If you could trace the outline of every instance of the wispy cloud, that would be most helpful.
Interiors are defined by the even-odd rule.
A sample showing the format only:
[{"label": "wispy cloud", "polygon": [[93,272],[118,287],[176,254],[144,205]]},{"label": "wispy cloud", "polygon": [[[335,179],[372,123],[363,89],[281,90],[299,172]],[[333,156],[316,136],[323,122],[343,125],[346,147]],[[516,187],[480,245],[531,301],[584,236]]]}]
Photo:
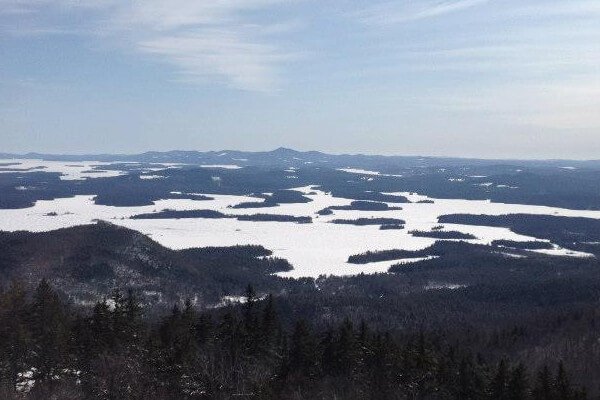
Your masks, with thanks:
[{"label": "wispy cloud", "polygon": [[233,88],[256,91],[274,91],[277,87],[280,65],[292,58],[288,52],[272,43],[290,27],[300,25],[286,21],[266,21],[253,18],[252,11],[269,9],[278,5],[285,0],[230,0],[210,1],[172,0],[168,1],[156,0],[137,1],[95,0],[0,0],[0,16],[20,14],[22,22],[4,27],[4,32],[16,36],[85,33],[111,38],[135,51],[152,56],[175,67],[185,82],[204,82],[215,80]]},{"label": "wispy cloud", "polygon": [[363,23],[374,25],[391,25],[437,17],[456,12],[472,8],[488,2],[490,0],[463,0],[443,1],[435,0],[409,1],[403,0],[374,5],[355,14]]},{"label": "wispy cloud", "polygon": [[600,117],[596,110],[600,107],[600,90],[598,68],[600,64],[600,24],[600,3],[586,0],[561,1],[557,0],[496,2],[492,1],[408,1],[374,4],[352,15],[367,26],[368,48],[374,57],[364,57],[361,79],[382,82],[387,87],[392,80],[405,90],[403,96],[412,96],[410,102],[416,108],[450,116],[459,116],[465,121],[489,117],[489,121],[545,130],[590,130],[600,128]]},{"label": "wispy cloud", "polygon": [[541,17],[571,17],[575,16],[584,17],[597,17],[600,13],[600,3],[592,0],[570,0],[551,3],[541,3],[534,5],[524,3],[514,8],[512,13],[516,16],[521,16],[530,17],[534,16]]},{"label": "wispy cloud", "polygon": [[280,53],[275,47],[265,44],[247,42],[241,33],[235,30],[224,30],[212,29],[173,35],[162,35],[156,38],[138,43],[138,48],[145,53],[156,55],[177,67],[181,72],[183,80],[189,82],[205,82],[211,76],[221,77],[226,80],[229,85],[240,89],[256,91],[272,91],[276,89],[276,72],[274,66],[288,59],[287,55]]}]

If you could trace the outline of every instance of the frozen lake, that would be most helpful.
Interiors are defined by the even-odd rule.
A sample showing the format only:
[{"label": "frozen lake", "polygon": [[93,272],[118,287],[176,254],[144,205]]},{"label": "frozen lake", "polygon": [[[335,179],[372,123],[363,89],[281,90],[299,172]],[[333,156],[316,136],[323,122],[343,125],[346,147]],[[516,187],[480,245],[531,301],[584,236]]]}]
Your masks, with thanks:
[{"label": "frozen lake", "polygon": [[62,161],[52,161],[32,159],[0,159],[0,164],[4,165],[0,167],[0,173],[24,172],[22,173],[32,172],[61,173],[60,179],[65,180],[80,180],[90,178],[112,177],[122,175],[123,171],[111,170],[104,170],[101,168],[115,164],[111,162],[81,161],[68,162]]},{"label": "frozen lake", "polygon": [[[384,272],[398,260],[361,265],[347,264],[348,256],[367,251],[395,249],[418,250],[432,245],[436,239],[411,236],[408,232],[412,230],[429,230],[438,225],[437,218],[441,215],[459,213],[496,215],[521,213],[577,217],[600,218],[600,211],[583,211],[539,206],[493,203],[488,201],[433,199],[434,203],[417,203],[427,197],[400,192],[414,203],[401,204],[403,210],[372,211],[336,210],[333,215],[320,216],[315,213],[327,207],[349,205],[352,200],[333,197],[315,188],[304,187],[294,189],[303,192],[314,201],[307,203],[283,204],[279,206],[255,209],[236,209],[228,207],[239,203],[260,200],[254,197],[223,195],[210,195],[214,200],[169,199],[157,201],[155,205],[138,207],[119,207],[95,205],[91,196],[82,196],[37,202],[34,207],[10,210],[0,210],[0,230],[11,231],[21,230],[44,231],[90,223],[98,219],[107,221],[142,232],[168,248],[179,249],[195,247],[257,244],[272,250],[275,256],[285,258],[294,266],[294,270],[280,275],[291,277],[316,277],[320,275],[346,275]],[[288,222],[265,222],[239,221],[235,219],[128,219],[135,214],[157,212],[164,209],[183,210],[214,210],[233,215],[262,213],[313,217],[313,224],[299,224]],[[444,224],[444,229],[470,233],[477,237],[472,243],[489,244],[492,240],[503,239],[518,241],[529,241],[538,239],[517,234],[505,228],[479,226]],[[400,218],[406,220],[405,230],[380,230],[378,226],[355,226],[329,223],[333,219],[353,219],[370,217]],[[558,255],[587,256],[556,247],[542,252]]]}]

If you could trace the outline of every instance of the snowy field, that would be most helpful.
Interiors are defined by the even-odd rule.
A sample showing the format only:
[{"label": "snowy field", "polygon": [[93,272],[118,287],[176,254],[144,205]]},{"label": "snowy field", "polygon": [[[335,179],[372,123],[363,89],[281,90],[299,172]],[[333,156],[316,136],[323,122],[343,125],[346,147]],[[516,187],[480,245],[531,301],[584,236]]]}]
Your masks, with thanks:
[{"label": "snowy field", "polygon": [[[0,210],[0,230],[11,231],[21,230],[46,231],[104,220],[142,232],[167,247],[175,249],[210,246],[226,246],[250,244],[261,245],[273,251],[275,256],[285,258],[294,266],[294,270],[280,275],[291,277],[316,277],[320,275],[346,275],[384,272],[399,260],[356,265],[347,263],[348,256],[367,251],[395,249],[418,250],[434,244],[435,239],[410,236],[411,229],[428,231],[439,224],[436,219],[441,215],[459,213],[496,215],[521,213],[578,217],[600,218],[600,211],[581,211],[539,206],[492,203],[487,201],[432,199],[434,203],[416,203],[428,197],[399,192],[415,203],[401,204],[402,210],[370,211],[336,210],[333,215],[320,216],[315,213],[327,207],[351,204],[351,200],[338,198],[312,187],[295,188],[314,200],[308,203],[283,204],[275,207],[252,209],[234,209],[228,207],[243,202],[260,200],[254,197],[223,195],[209,195],[215,199],[206,201],[179,199],[159,200],[153,206],[131,207],[115,207],[94,204],[93,197],[82,196],[37,202],[34,207],[14,210]],[[313,224],[298,224],[290,222],[258,222],[227,219],[128,219],[135,214],[157,212],[164,209],[183,210],[214,210],[233,215],[262,213],[313,217]],[[498,239],[521,241],[538,240],[531,237],[516,234],[505,228],[479,226],[444,224],[444,229],[473,234],[478,239],[469,242],[487,244]],[[353,219],[370,217],[400,218],[406,220],[405,230],[380,230],[378,226],[343,225],[330,223],[332,219]],[[589,256],[556,247],[552,249],[540,251],[548,254],[575,256]]]},{"label": "snowy field", "polygon": [[373,171],[369,170],[352,168],[339,168],[338,171],[361,175],[381,176],[390,177],[402,177],[402,175],[394,174],[384,174],[377,171]]},{"label": "snowy field", "polygon": [[60,179],[67,180],[79,180],[87,178],[91,178],[112,177],[121,175],[124,172],[115,170],[103,170],[102,167],[115,164],[111,162],[81,161],[68,162],[60,161],[51,161],[31,159],[0,159],[0,173],[29,172],[38,172],[61,173]]},{"label": "snowy field", "polygon": [[[94,178],[113,177],[127,174],[127,171],[113,170],[104,170],[108,166],[113,166],[116,164],[127,164],[133,167],[140,163],[132,162],[122,162],[116,163],[112,162],[82,161],[67,162],[63,161],[52,161],[33,159],[0,159],[0,173],[9,173],[20,172],[24,173],[33,172],[38,172],[61,173],[60,179],[65,180],[81,180],[89,178]],[[184,164],[172,163],[158,163],[156,167],[151,167],[139,168],[137,172],[148,172],[180,167]],[[197,166],[202,168],[221,169],[240,169],[240,166],[231,164],[201,164]],[[140,177],[143,179],[159,179],[159,176],[148,175]]]}]

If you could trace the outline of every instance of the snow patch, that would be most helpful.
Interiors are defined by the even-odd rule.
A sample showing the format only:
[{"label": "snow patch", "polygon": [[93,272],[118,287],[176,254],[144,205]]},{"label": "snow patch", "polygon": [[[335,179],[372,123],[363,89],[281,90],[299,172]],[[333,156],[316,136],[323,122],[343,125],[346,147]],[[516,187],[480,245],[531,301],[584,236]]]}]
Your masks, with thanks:
[{"label": "snow patch", "polygon": [[236,169],[240,169],[244,167],[232,164],[204,164],[199,166],[202,168],[206,168],[223,169],[229,169],[233,170]]}]

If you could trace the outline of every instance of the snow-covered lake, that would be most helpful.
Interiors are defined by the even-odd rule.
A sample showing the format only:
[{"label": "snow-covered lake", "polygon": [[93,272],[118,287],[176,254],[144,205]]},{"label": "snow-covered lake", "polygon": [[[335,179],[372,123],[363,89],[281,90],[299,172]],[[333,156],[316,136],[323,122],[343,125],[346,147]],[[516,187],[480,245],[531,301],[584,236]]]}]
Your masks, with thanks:
[{"label": "snow-covered lake", "polygon": [[[314,200],[308,203],[283,204],[275,207],[252,209],[236,209],[228,207],[242,202],[259,201],[256,197],[221,195],[210,195],[214,200],[169,199],[157,201],[155,205],[138,207],[119,207],[95,205],[91,196],[79,196],[48,201],[39,201],[31,208],[0,211],[0,230],[11,231],[21,230],[44,231],[90,223],[97,219],[104,220],[142,232],[163,245],[175,249],[210,246],[227,246],[249,244],[261,245],[273,251],[275,256],[285,258],[294,266],[294,270],[280,275],[291,277],[316,277],[320,275],[346,275],[384,272],[398,260],[357,265],[347,263],[348,256],[366,251],[397,249],[418,250],[432,245],[436,239],[411,236],[408,232],[412,230],[429,230],[438,224],[437,219],[440,215],[458,213],[497,215],[519,213],[600,218],[600,211],[582,211],[540,206],[493,203],[487,201],[432,199],[434,203],[416,203],[428,197],[399,192],[415,203],[401,204],[403,210],[372,211],[336,210],[333,215],[319,217],[316,213],[326,207],[350,204],[351,200],[333,197],[329,194],[311,187],[295,188]],[[236,215],[262,213],[313,217],[313,224],[299,224],[288,222],[258,222],[227,219],[128,219],[135,214],[157,212],[164,209],[183,210],[208,209]],[[479,226],[444,224],[444,230],[454,230],[473,234],[478,238],[470,242],[486,244],[498,239],[528,241],[537,239],[516,234],[505,228]],[[405,230],[380,230],[378,226],[362,226],[335,224],[329,223],[333,218],[352,219],[367,217],[399,218],[406,220]],[[587,256],[556,247],[542,252],[559,255]]]},{"label": "snow-covered lake", "polygon": [[[128,173],[127,171],[115,169],[102,169],[110,167],[114,168],[115,164],[126,164],[132,166],[141,165],[141,163],[135,162],[110,162],[88,161],[52,161],[36,159],[0,159],[0,173],[30,173],[37,172],[60,173],[60,180],[80,180],[92,178],[102,178],[120,176]],[[139,172],[146,172],[162,170],[169,168],[180,168],[183,164],[177,163],[160,163],[155,167],[149,167],[139,168]],[[236,165],[198,165],[204,168],[238,169],[242,167]],[[148,175],[140,177],[143,179],[159,179],[155,176]]]},{"label": "snow-covered lake", "polygon": [[91,178],[112,177],[121,175],[124,172],[116,170],[102,170],[102,167],[115,164],[111,162],[81,161],[68,162],[60,161],[52,161],[32,159],[1,159],[0,164],[7,164],[0,167],[0,173],[23,172],[39,172],[62,173],[60,179],[67,180],[79,180],[87,178]]}]

